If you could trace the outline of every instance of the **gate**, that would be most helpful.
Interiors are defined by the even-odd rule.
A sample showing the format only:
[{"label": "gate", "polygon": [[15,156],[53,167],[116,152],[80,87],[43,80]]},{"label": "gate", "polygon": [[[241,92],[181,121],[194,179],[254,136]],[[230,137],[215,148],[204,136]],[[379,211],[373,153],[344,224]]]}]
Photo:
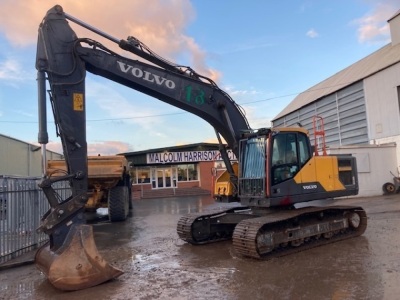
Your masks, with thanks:
[{"label": "gate", "polygon": [[[35,232],[40,223],[40,219],[50,207],[44,194],[38,185],[42,178],[34,177],[26,178],[0,175],[0,264],[17,257],[22,254],[37,248],[46,242],[48,238],[47,234]],[[53,186],[63,199],[67,198],[71,194],[67,181],[54,183]]]}]

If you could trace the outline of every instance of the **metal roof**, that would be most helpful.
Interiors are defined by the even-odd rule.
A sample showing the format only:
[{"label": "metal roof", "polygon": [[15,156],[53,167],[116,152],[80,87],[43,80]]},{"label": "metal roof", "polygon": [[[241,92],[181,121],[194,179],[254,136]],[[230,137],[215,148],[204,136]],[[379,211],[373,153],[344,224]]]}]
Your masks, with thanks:
[{"label": "metal roof", "polygon": [[[29,143],[18,139],[10,136],[6,135],[0,133],[0,138],[2,138],[19,142],[24,144],[29,145],[33,148],[31,149],[35,149],[35,151],[39,150],[41,147],[40,145]],[[46,148],[46,151],[52,153],[62,156],[63,156],[63,154],[50,150]]]},{"label": "metal roof", "polygon": [[389,22],[399,15],[400,15],[400,9],[387,21]]},{"label": "metal roof", "polygon": [[119,153],[119,155],[130,156],[145,154],[150,153],[162,152],[181,151],[195,151],[208,150],[213,149],[218,150],[220,144],[216,143],[206,143],[202,142],[202,143],[189,144],[176,146],[172,146],[159,148],[155,148],[146,150],[138,151],[131,152]]},{"label": "metal roof", "polygon": [[400,43],[393,46],[391,43],[353,64],[341,71],[301,93],[293,99],[291,103],[280,112],[273,120],[273,121],[301,108],[323,97],[333,93],[343,88],[389,67],[400,62]]},{"label": "metal roof", "polygon": [[[133,165],[137,166],[141,166],[152,165],[147,163],[147,159],[146,155],[149,153],[170,152],[175,152],[198,151],[213,151],[219,149],[219,143],[197,143],[195,144],[190,144],[177,146],[173,146],[160,148],[156,148],[145,150],[132,152],[122,153],[120,154],[125,156]],[[167,165],[171,163],[166,163]]]}]

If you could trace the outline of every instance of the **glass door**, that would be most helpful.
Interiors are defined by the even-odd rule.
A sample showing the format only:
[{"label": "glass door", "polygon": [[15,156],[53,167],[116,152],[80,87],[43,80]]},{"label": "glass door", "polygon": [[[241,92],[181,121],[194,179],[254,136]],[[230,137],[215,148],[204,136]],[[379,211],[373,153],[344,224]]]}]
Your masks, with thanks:
[{"label": "glass door", "polygon": [[176,181],[177,175],[176,177],[177,172],[176,168],[153,168],[151,174],[152,176],[151,181],[152,179],[152,188],[154,189],[176,187]]},{"label": "glass door", "polygon": [[167,169],[164,170],[165,188],[166,187],[168,188],[171,187],[171,169],[169,168]]},{"label": "glass door", "polygon": [[151,180],[152,188],[155,189],[157,188],[157,169],[155,168],[151,168]]},{"label": "glass door", "polygon": [[165,186],[165,176],[164,169],[158,169],[157,172],[157,188],[164,188]]}]

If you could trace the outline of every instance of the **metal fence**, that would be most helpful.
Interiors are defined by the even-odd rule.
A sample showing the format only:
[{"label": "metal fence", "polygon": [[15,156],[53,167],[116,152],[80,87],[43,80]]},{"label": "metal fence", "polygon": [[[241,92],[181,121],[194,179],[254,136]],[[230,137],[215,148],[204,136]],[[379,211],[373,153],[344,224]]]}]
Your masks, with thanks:
[{"label": "metal fence", "polygon": [[[36,232],[43,214],[49,209],[49,205],[43,191],[37,186],[41,179],[36,177],[26,178],[0,175],[0,264],[17,257],[22,254],[37,248],[48,240],[47,234]],[[64,200],[71,194],[67,182],[59,182],[52,185]]]}]

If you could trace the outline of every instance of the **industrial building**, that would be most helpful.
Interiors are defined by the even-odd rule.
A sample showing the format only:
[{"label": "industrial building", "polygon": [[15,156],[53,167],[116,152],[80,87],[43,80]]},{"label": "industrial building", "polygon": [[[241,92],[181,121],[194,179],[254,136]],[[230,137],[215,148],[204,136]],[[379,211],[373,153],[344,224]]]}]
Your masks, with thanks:
[{"label": "industrial building", "polygon": [[[37,145],[32,144],[4,135],[0,134],[0,175],[28,177],[38,177],[42,175],[42,162],[41,147]],[[63,159],[63,155],[52,151],[46,150],[47,159]]]},{"label": "industrial building", "polygon": [[329,153],[336,154],[350,153],[356,156],[360,183],[360,195],[365,196],[382,194],[382,185],[388,181],[392,181],[391,171],[397,176],[399,171],[400,151],[399,145],[400,141],[400,9],[393,17],[388,20],[391,37],[391,42],[373,53],[332,76],[313,86],[300,94],[272,120],[273,127],[301,125],[309,130],[313,139],[313,116],[322,116],[326,143]]}]

